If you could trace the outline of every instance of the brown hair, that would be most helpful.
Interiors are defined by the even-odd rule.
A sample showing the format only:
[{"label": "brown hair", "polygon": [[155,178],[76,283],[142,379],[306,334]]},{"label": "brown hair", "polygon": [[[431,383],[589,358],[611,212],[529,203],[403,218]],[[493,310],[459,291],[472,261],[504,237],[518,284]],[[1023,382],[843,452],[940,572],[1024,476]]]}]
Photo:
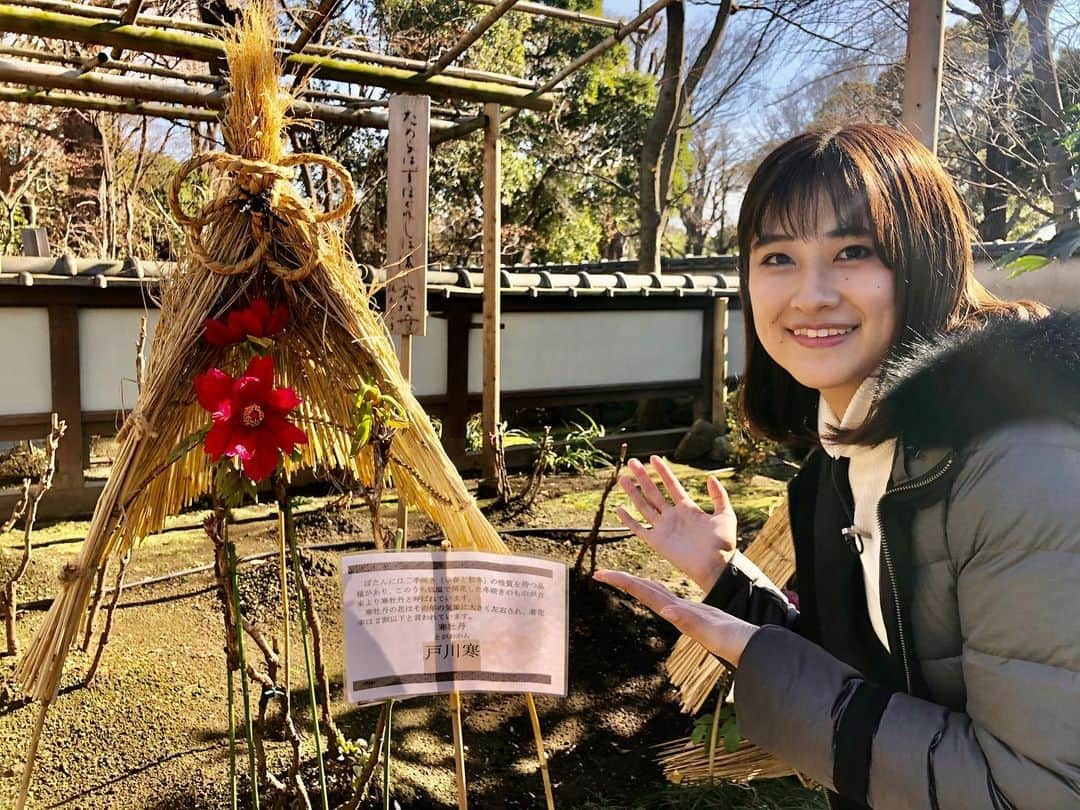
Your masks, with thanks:
[{"label": "brown hair", "polygon": [[1048,311],[1041,304],[1002,301],[975,279],[969,214],[953,183],[933,154],[910,134],[877,124],[853,124],[838,128],[813,130],[791,139],[770,153],[757,168],[744,195],[738,226],[739,277],[746,338],[746,362],[740,396],[741,409],[753,432],[795,447],[809,447],[817,442],[818,391],[801,385],[766,353],[757,338],[748,281],[751,244],[762,235],[764,225],[778,225],[800,239],[817,233],[818,206],[827,198],[835,211],[838,227],[866,227],[883,262],[894,271],[897,330],[888,355],[895,356],[907,342],[958,329],[973,328],[995,317],[1040,317]]}]

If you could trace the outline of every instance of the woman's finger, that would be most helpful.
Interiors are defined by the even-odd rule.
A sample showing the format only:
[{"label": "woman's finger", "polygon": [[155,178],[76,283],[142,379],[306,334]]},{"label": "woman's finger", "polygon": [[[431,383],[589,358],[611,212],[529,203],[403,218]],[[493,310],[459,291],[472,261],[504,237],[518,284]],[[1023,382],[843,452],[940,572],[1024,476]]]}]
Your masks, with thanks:
[{"label": "woman's finger", "polygon": [[655,511],[660,512],[668,505],[668,501],[661,492],[649,475],[647,468],[638,459],[631,459],[627,465],[646,499],[653,507]]},{"label": "woman's finger", "polygon": [[652,546],[651,534],[650,530],[637,521],[624,507],[620,506],[616,508],[616,515],[626,528],[630,530],[633,534]]},{"label": "woman's finger", "polygon": [[620,479],[620,483],[631,501],[645,520],[654,525],[659,517],[659,513],[646,499],[638,487],[634,485],[630,479],[624,477],[627,482],[627,485],[622,485],[623,478]]},{"label": "woman's finger", "polygon": [[605,583],[624,591],[658,614],[666,608],[682,601],[664,587],[649,580],[634,576],[624,572],[601,569],[595,572],[594,578]]},{"label": "woman's finger", "polygon": [[733,511],[729,497],[726,490],[715,476],[709,476],[707,479],[707,489],[712,500],[715,514]]},{"label": "woman's finger", "polygon": [[666,461],[658,456],[651,456],[650,460],[653,468],[659,476],[672,500],[676,503],[685,500],[689,500],[689,495],[669,466]]}]

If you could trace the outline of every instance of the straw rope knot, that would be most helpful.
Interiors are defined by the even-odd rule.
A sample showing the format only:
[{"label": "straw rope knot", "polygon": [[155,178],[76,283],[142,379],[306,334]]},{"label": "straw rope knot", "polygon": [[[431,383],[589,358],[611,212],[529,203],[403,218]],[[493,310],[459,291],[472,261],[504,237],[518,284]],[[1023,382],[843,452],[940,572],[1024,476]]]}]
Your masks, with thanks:
[{"label": "straw rope knot", "polygon": [[[236,275],[251,272],[262,266],[288,283],[306,279],[319,265],[322,250],[317,226],[346,217],[355,203],[355,186],[346,169],[334,159],[314,153],[299,153],[286,156],[278,163],[250,159],[223,152],[208,152],[193,156],[178,169],[168,189],[168,201],[172,215],[188,236],[189,247],[200,264],[216,275]],[[319,211],[295,193],[291,182],[296,167],[307,164],[322,166],[342,183],[342,201],[329,211]],[[226,260],[212,256],[202,232],[209,226],[222,226],[236,216],[247,217],[253,247],[244,259]],[[229,179],[225,191],[206,204],[193,216],[184,211],[180,198],[184,181],[193,173],[207,164]],[[230,252],[236,249],[235,240],[229,239],[223,247]]]},{"label": "straw rope knot", "polygon": [[150,421],[145,415],[141,407],[137,407],[136,409],[130,412],[117,434],[117,441],[123,441],[128,434],[133,434],[136,440],[140,440],[144,438],[155,438],[158,434]]}]

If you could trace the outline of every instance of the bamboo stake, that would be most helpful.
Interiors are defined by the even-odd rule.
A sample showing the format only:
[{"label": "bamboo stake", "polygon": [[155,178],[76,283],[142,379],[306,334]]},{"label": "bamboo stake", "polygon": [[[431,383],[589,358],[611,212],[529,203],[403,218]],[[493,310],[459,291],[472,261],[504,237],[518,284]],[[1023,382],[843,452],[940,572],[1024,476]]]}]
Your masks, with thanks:
[{"label": "bamboo stake", "polygon": [[[210,61],[225,58],[225,50],[221,42],[199,35],[173,31],[162,31],[144,26],[104,23],[79,15],[61,14],[4,4],[0,6],[0,30],[4,31],[129,49],[202,61]],[[484,103],[493,101],[513,107],[523,105],[529,109],[545,111],[552,109],[554,98],[511,86],[441,75],[419,80],[414,71],[393,67],[360,63],[343,59],[309,53],[294,53],[285,58],[291,69],[315,69],[322,78],[403,92],[410,92]]]},{"label": "bamboo stake", "polygon": [[555,806],[546,753],[545,749],[537,711],[532,694],[527,693],[525,696],[536,743],[537,749],[537,756],[544,787],[545,797],[548,810],[555,810]]},{"label": "bamboo stake", "polygon": [[28,749],[20,784],[20,788],[16,803],[15,810],[25,810],[33,769],[46,717],[52,701],[47,699],[40,704]]},{"label": "bamboo stake", "polygon": [[467,810],[468,806],[465,765],[465,758],[463,738],[462,713],[462,703],[460,693],[452,690],[449,701],[453,733],[455,770],[459,810]]},{"label": "bamboo stake", "polygon": [[291,657],[290,640],[291,632],[288,590],[287,567],[288,553],[286,535],[286,514],[279,498],[278,508],[279,578],[281,593],[281,599],[283,638],[283,673],[282,677],[284,710],[285,716],[291,719]]}]

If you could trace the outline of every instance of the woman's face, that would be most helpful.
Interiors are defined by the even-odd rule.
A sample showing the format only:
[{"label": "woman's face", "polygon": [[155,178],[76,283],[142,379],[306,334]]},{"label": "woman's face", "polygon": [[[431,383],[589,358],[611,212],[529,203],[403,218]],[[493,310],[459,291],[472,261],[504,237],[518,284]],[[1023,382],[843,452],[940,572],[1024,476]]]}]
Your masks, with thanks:
[{"label": "woman's face", "polygon": [[804,240],[785,232],[779,224],[766,222],[761,237],[751,244],[749,267],[749,293],[757,336],[766,352],[801,384],[820,391],[836,414],[841,417],[857,388],[879,365],[893,341],[896,324],[894,274],[876,253],[871,234],[863,228],[839,229],[831,204],[826,199],[819,207],[817,234]]}]

